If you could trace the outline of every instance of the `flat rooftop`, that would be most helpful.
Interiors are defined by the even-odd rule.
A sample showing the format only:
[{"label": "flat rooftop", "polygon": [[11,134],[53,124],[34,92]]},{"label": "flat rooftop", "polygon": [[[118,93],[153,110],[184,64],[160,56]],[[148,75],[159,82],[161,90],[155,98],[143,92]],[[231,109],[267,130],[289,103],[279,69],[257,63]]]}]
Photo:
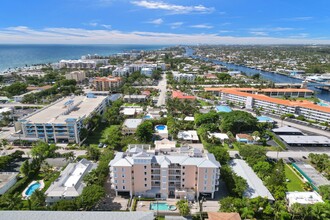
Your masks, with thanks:
[{"label": "flat rooftop", "polygon": [[243,178],[247,181],[248,187],[246,191],[244,192],[244,196],[250,198],[255,198],[259,196],[268,198],[268,200],[275,200],[274,198],[269,191],[264,185],[262,181],[245,161],[241,159],[233,159],[229,164],[234,172],[239,176]]},{"label": "flat rooftop", "polygon": [[[31,123],[64,123],[68,119],[76,119],[84,117],[88,117],[90,113],[98,107],[107,97],[105,96],[94,96],[94,98],[88,98],[85,96],[76,96],[72,97],[67,97],[61,100],[51,104],[32,115],[28,115],[27,117],[23,118]],[[70,112],[70,107],[72,109]]]},{"label": "flat rooftop", "polygon": [[325,201],[323,201],[321,196],[315,192],[287,192],[286,195],[286,197],[289,202],[289,206],[290,206],[295,203],[297,203],[305,205],[310,204],[314,204],[319,202],[323,203]]},{"label": "flat rooftop", "polygon": [[124,219],[131,220],[129,219],[140,220],[154,220],[154,213],[149,211],[150,212],[135,211],[137,212],[111,212],[85,211],[81,212],[77,211],[0,211],[0,219],[4,219],[11,220],[9,219],[22,220],[57,220],[61,219],[72,220],[90,220],[94,219],[101,220],[115,220]]},{"label": "flat rooftop", "polygon": [[292,144],[307,145],[330,145],[330,140],[328,137],[322,136],[317,136],[291,135],[279,135],[280,138],[288,144]]},{"label": "flat rooftop", "polygon": [[323,185],[330,185],[330,181],[328,180],[313,167],[309,164],[302,162],[295,162],[297,163],[293,163],[293,166],[306,177],[306,175],[312,183],[314,185],[317,187]]},{"label": "flat rooftop", "polygon": [[16,178],[16,177],[18,174],[18,172],[0,172],[0,188],[2,188],[4,186],[14,178]]},{"label": "flat rooftop", "polygon": [[302,133],[302,131],[298,129],[291,127],[287,126],[282,127],[273,129],[272,130],[273,132],[278,133],[293,133],[291,132],[296,133]]}]

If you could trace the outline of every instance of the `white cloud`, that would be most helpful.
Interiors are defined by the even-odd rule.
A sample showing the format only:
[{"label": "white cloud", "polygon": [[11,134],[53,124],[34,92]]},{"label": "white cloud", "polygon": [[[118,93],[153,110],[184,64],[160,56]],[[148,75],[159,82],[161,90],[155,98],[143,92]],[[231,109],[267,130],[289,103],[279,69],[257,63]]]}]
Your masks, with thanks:
[{"label": "white cloud", "polygon": [[212,29],[213,27],[213,26],[206,24],[197,24],[199,25],[194,25],[188,26],[192,28],[209,29]]},{"label": "white cloud", "polygon": [[267,32],[265,31],[272,32],[279,32],[283,31],[298,30],[297,28],[285,27],[264,27],[262,28],[250,28],[247,30],[254,32],[262,31]]},{"label": "white cloud", "polygon": [[148,22],[147,23],[158,25],[162,24],[164,22],[163,19],[159,18],[160,19],[156,19]]},{"label": "white cloud", "polygon": [[181,27],[184,23],[182,22],[176,22],[168,24],[170,25],[171,29],[176,29]]},{"label": "white cloud", "polygon": [[103,29],[95,30],[90,30],[79,28],[46,28],[38,30],[22,26],[18,26],[18,27],[0,28],[0,42],[5,43],[23,43],[50,44],[48,43],[57,44],[163,44],[208,44],[330,44],[330,39],[309,39],[305,33],[301,33],[295,37],[293,35],[289,38],[278,38],[266,36],[244,37],[222,36],[215,34],[183,34],[169,33],[147,32],[133,31],[135,32],[124,32],[116,30],[107,30]]},{"label": "white cloud", "polygon": [[215,9],[211,7],[211,8],[206,7],[202,5],[191,6],[187,6],[171,4],[161,1],[155,1],[144,0],[140,1],[131,1],[132,4],[149,9],[154,9],[165,10],[170,12],[173,14],[179,14],[198,13],[210,13],[214,11]]},{"label": "white cloud", "polygon": [[303,17],[299,17],[285,18],[282,20],[295,21],[306,21],[311,20],[314,18],[310,16],[305,16]]},{"label": "white cloud", "polygon": [[252,34],[256,36],[268,36],[268,33],[259,31],[253,31],[249,33]]},{"label": "white cloud", "polygon": [[102,27],[106,29],[110,29],[113,27],[111,25],[105,24],[101,24],[97,22],[91,22],[87,23],[82,23],[85,25],[95,27]]},{"label": "white cloud", "polygon": [[300,33],[296,35],[288,36],[291,38],[306,38],[310,35],[307,33]]}]

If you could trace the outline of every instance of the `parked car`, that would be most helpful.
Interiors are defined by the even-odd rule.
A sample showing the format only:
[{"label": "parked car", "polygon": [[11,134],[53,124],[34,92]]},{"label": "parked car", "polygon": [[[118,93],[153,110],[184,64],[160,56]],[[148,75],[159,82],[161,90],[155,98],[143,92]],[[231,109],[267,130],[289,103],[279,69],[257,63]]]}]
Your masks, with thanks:
[{"label": "parked car", "polygon": [[292,157],[288,157],[288,158],[292,163],[296,162]]},{"label": "parked car", "polygon": [[307,157],[306,156],[302,156],[303,159],[307,159]]}]

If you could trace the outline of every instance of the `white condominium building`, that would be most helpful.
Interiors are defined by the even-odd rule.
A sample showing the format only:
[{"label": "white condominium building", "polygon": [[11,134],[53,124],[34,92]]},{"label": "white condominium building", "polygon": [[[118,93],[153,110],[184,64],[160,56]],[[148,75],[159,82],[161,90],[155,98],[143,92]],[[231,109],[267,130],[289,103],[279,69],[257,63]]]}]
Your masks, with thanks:
[{"label": "white condominium building", "polygon": [[218,189],[220,174],[220,163],[216,161],[213,154],[204,153],[199,149],[189,147],[175,148],[166,146],[161,150],[161,145],[157,144],[157,150],[143,149],[138,147],[130,148],[125,152],[118,152],[115,157],[110,163],[110,176],[113,189],[118,193],[126,193],[132,196],[139,196],[155,198],[175,198],[193,200],[201,196],[213,198],[215,193]]},{"label": "white condominium building", "polygon": [[173,79],[176,81],[182,81],[184,80],[188,82],[194,82],[194,81],[196,77],[196,75],[195,74],[191,74],[183,73],[173,72]]},{"label": "white condominium building", "polygon": [[107,104],[108,98],[105,96],[96,96],[92,94],[87,94],[87,96],[76,96],[64,98],[58,101],[53,103],[48,106],[20,119],[17,127],[21,130],[23,134],[20,138],[24,139],[35,140],[40,139],[50,143],[54,142],[57,143],[81,143],[82,140],[80,136],[81,129],[85,127],[83,120],[96,114],[103,114],[105,108]]},{"label": "white condominium building", "polygon": [[[238,105],[244,106],[248,109],[258,109],[262,112],[270,113],[278,115],[288,114],[287,113],[304,116],[307,120],[313,120],[319,122],[325,122],[330,123],[330,108],[318,105],[308,101],[296,101],[286,100],[270,97],[263,94],[253,94],[246,92],[240,91],[240,88],[205,88],[205,91],[213,92],[217,95],[221,96],[221,100],[232,102]],[[307,95],[308,91],[302,91],[300,97],[304,97],[303,93]]]},{"label": "white condominium building", "polygon": [[46,198],[46,203],[50,205],[60,200],[69,200],[73,199],[77,197],[82,193],[83,189],[86,185],[83,181],[83,177],[91,171],[97,167],[97,164],[92,162],[85,159],[83,159],[76,163],[69,163],[66,167],[61,173],[58,179],[54,181],[45,193],[47,197]]},{"label": "white condominium building", "polygon": [[96,67],[96,62],[92,60],[61,60],[59,63],[59,68],[77,69],[95,69]]}]

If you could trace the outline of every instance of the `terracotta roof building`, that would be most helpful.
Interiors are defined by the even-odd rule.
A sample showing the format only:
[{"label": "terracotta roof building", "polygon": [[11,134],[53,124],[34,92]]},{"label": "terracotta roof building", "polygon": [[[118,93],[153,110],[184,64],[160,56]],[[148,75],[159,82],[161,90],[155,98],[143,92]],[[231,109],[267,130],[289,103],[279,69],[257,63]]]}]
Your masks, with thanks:
[{"label": "terracotta roof building", "polygon": [[180,91],[177,91],[173,90],[172,92],[172,96],[173,100],[175,98],[182,100],[195,100],[196,98],[195,96],[191,96],[184,93]]},{"label": "terracotta roof building", "polygon": [[112,90],[121,86],[122,82],[122,78],[120,77],[114,77],[110,75],[111,76],[105,77],[96,77],[94,81],[94,86],[97,91],[108,91]]},{"label": "terracotta roof building", "polygon": [[239,214],[240,213],[232,213],[216,212],[208,212],[208,220],[241,220],[241,218]]}]

